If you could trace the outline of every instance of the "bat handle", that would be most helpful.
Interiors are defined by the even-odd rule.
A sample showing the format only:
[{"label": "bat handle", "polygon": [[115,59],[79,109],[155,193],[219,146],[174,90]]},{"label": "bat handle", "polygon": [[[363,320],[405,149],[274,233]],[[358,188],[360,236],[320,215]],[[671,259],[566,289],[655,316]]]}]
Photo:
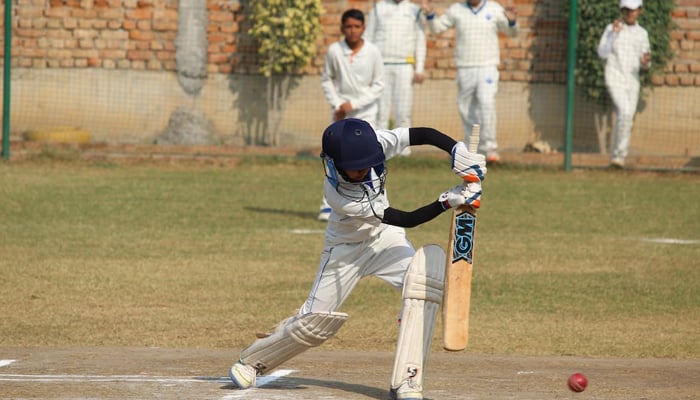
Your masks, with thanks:
[{"label": "bat handle", "polygon": [[478,149],[478,146],[480,138],[480,126],[479,124],[475,124],[472,126],[472,130],[470,134],[468,146],[468,150],[473,153],[476,153]]},{"label": "bat handle", "polygon": [[[478,149],[478,145],[480,140],[480,124],[472,124],[472,130],[469,137],[468,150],[472,153],[476,153]],[[479,182],[478,178],[472,175],[467,175],[463,177],[465,186],[470,182]]]}]

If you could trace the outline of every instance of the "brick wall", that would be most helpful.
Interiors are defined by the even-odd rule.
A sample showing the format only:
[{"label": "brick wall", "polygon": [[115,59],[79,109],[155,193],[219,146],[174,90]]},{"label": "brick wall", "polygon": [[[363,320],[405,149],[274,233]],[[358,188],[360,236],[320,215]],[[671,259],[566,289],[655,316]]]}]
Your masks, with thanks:
[{"label": "brick wall", "polygon": [[[13,0],[13,66],[31,68],[94,68],[175,71],[175,40],[177,34],[178,0]],[[564,0],[503,0],[518,7],[522,34],[516,39],[502,37],[502,81],[543,82],[564,82],[566,73],[567,21],[563,17]],[[208,28],[208,72],[213,73],[256,73],[255,43],[246,34],[249,24],[246,20],[245,5],[254,0],[207,0],[210,22]],[[676,0],[677,7],[673,15],[678,28],[673,31],[671,45],[677,55],[663,75],[654,77],[653,83],[658,86],[700,86],[700,0]],[[374,2],[370,0],[324,0],[323,35],[318,41],[319,52],[304,72],[318,75],[327,45],[339,39],[340,14],[347,8],[359,8],[367,12]],[[439,36],[429,35],[427,73],[433,79],[454,78],[455,72],[453,57],[454,34],[453,29]],[[437,9],[442,10],[454,1],[433,0]]]}]

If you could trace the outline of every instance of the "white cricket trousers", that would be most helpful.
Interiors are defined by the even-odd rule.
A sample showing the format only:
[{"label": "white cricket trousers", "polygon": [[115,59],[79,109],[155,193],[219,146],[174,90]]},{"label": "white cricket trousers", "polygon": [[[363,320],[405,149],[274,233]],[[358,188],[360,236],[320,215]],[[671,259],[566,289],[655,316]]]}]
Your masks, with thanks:
[{"label": "white cricket trousers", "polygon": [[413,86],[414,68],[412,64],[404,63],[399,64],[384,64],[384,74],[383,76],[385,87],[380,98],[377,125],[379,129],[389,129],[389,122],[393,112],[393,128],[400,127],[411,127],[411,118],[413,102]]},{"label": "white cricket trousers", "polygon": [[411,260],[415,253],[415,249],[405,236],[405,229],[393,226],[389,226],[378,235],[364,242],[324,247],[316,276],[308,297],[298,313],[302,315],[311,312],[336,311],[344,302],[361,278],[368,276],[374,276],[385,281],[398,290],[402,290],[404,277]]},{"label": "white cricket trousers", "polygon": [[479,123],[481,128],[478,152],[487,155],[492,152],[496,152],[498,147],[496,135],[496,109],[495,98],[498,90],[499,74],[497,66],[461,67],[457,68],[457,81],[458,87],[457,100],[459,112],[462,120],[462,125],[465,136],[465,140],[468,144],[473,123]]},{"label": "white cricket trousers", "polygon": [[618,85],[608,85],[607,87],[616,108],[616,120],[611,139],[610,147],[611,159],[624,160],[628,154],[628,150],[631,137],[632,126],[638,103],[640,86],[638,82],[634,82],[628,86]]}]

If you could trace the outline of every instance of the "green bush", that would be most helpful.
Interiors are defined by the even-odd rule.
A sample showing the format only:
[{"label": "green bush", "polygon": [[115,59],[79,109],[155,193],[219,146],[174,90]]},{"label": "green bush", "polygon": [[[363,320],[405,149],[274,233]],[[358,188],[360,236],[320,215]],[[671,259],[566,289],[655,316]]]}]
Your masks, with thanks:
[{"label": "green bush", "polygon": [[[576,84],[583,87],[586,95],[597,101],[604,102],[606,98],[606,91],[604,77],[604,62],[597,54],[597,48],[605,26],[620,17],[619,0],[578,0],[578,33],[576,69]],[[654,73],[663,71],[673,55],[670,45],[670,32],[673,27],[671,12],[674,7],[674,0],[646,1],[642,14],[638,20],[639,24],[648,31],[652,55],[652,66],[650,70],[639,75],[642,88],[651,86],[651,77]]]},{"label": "green bush", "polygon": [[258,53],[261,61],[260,73],[268,77],[272,75],[293,73],[307,65],[308,61],[316,52],[316,39],[321,31],[320,18],[322,11],[321,0],[257,0],[252,3],[251,19],[254,24],[249,32],[259,43]]}]

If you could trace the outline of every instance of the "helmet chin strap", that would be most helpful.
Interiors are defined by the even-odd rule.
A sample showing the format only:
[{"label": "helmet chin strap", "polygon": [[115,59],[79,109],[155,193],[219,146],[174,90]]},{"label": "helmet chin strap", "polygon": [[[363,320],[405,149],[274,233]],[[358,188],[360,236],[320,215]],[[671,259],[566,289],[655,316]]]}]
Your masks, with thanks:
[{"label": "helmet chin strap", "polygon": [[373,202],[366,188],[363,188],[364,191],[366,196],[367,196],[369,205],[372,212],[375,217],[381,221],[383,218],[378,215],[373,207]]}]

